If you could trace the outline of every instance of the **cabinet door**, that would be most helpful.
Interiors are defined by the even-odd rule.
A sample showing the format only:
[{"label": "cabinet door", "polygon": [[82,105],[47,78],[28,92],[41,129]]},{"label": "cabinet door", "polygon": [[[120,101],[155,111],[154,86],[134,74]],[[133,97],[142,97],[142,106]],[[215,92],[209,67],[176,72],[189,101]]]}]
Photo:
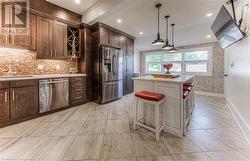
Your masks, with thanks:
[{"label": "cabinet door", "polygon": [[[28,49],[35,50],[36,50],[36,37],[37,27],[36,29],[37,21],[36,16],[32,14],[30,14],[29,21],[30,21],[29,32],[28,34],[24,35],[14,35],[10,36],[10,40],[11,46],[18,48]],[[22,16],[21,14],[20,16]]]},{"label": "cabinet door", "polygon": [[67,55],[67,24],[58,21],[54,21],[54,27],[53,42],[54,40],[53,49],[53,54],[52,58],[59,59],[66,59]]},{"label": "cabinet door", "polygon": [[134,51],[134,40],[130,38],[127,38],[127,54],[129,55],[133,55]]},{"label": "cabinet door", "polygon": [[9,44],[9,35],[0,35],[0,47],[7,47]]},{"label": "cabinet door", "polygon": [[126,44],[127,38],[125,36],[121,35],[119,35],[119,40],[118,45],[120,49],[121,47],[121,51],[122,50],[124,55],[126,55],[127,49],[127,42]]},{"label": "cabinet door", "polygon": [[100,44],[105,45],[110,45],[110,39],[109,30],[105,28],[101,27],[100,28]]},{"label": "cabinet door", "polygon": [[114,47],[119,47],[118,43],[119,45],[119,37],[117,33],[111,31],[109,32],[110,36],[109,34],[110,38],[110,45]]},{"label": "cabinet door", "polygon": [[38,88],[37,86],[33,86],[31,87],[13,88],[10,91],[11,97],[11,119],[23,119],[29,117],[36,116],[38,113]]},{"label": "cabinet door", "polygon": [[52,56],[52,45],[53,47],[52,38],[52,27],[53,25],[52,20],[45,18],[41,17],[37,17],[37,58],[40,59],[50,59]]},{"label": "cabinet door", "polygon": [[10,120],[9,102],[9,90],[7,89],[0,89],[0,124],[5,122],[9,120]]}]

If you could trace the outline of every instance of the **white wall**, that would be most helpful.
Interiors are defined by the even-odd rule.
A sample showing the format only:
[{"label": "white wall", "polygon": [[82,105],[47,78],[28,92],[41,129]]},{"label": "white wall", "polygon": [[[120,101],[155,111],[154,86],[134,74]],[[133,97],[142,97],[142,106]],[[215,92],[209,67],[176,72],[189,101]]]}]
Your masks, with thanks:
[{"label": "white wall", "polygon": [[[250,36],[240,42],[230,47],[225,50],[225,72],[229,75],[225,79],[225,96],[230,106],[230,108],[245,134],[250,142]],[[245,22],[244,26],[248,26],[250,30],[250,8],[246,11]],[[243,4],[247,3],[248,0],[242,0],[237,6],[237,15],[239,15],[241,9]]]}]

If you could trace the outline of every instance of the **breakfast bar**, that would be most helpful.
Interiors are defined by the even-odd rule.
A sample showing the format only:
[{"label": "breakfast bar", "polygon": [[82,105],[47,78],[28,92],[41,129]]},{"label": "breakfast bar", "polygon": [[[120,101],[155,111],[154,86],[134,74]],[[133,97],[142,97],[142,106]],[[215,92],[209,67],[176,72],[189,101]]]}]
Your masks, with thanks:
[{"label": "breakfast bar", "polygon": [[[165,122],[165,126],[164,131],[172,134],[179,137],[183,137],[185,135],[186,123],[189,114],[185,110],[185,102],[183,96],[184,92],[183,88],[186,83],[192,84],[193,82],[193,76],[191,75],[180,75],[179,77],[173,78],[156,78],[152,76],[145,76],[134,78],[134,90],[135,92],[146,91],[156,93],[160,93],[165,95],[166,102],[164,106],[166,106],[167,107],[161,109],[165,109]],[[154,108],[152,108],[152,105],[140,105],[140,107],[144,107],[143,109],[139,110],[140,115],[141,115],[145,118],[144,121],[148,124],[152,124],[153,127],[154,123]],[[193,94],[193,90],[190,94],[190,95]],[[162,110],[161,115],[164,113]],[[159,117],[163,119],[163,116]]]}]

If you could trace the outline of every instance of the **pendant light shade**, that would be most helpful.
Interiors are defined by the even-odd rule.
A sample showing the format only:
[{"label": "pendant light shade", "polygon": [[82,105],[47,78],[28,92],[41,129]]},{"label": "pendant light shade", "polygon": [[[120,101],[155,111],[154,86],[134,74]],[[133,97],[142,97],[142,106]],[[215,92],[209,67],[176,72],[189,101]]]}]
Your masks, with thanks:
[{"label": "pendant light shade", "polygon": [[166,17],[165,15],[166,23],[166,38],[165,45],[161,48],[165,50],[169,50],[173,48],[171,44],[169,42],[169,17],[170,17],[168,14]]},{"label": "pendant light shade", "polygon": [[168,51],[173,53],[174,52],[178,52],[178,51],[175,47],[175,41],[174,43],[175,39],[175,24],[171,24],[172,30],[172,49],[171,49]]},{"label": "pendant light shade", "polygon": [[160,17],[160,10],[161,4],[157,4],[156,7],[158,10],[158,31],[156,40],[155,40],[151,43],[154,45],[164,45],[165,44],[164,40],[161,39],[160,34],[160,25],[159,27],[160,23],[159,25]]}]

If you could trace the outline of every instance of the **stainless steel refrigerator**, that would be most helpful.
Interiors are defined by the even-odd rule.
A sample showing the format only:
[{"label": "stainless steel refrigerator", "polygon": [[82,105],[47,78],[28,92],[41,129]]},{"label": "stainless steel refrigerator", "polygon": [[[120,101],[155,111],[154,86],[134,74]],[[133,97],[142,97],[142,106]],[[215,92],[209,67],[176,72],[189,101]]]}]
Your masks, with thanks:
[{"label": "stainless steel refrigerator", "polygon": [[94,88],[94,92],[96,96],[97,101],[102,104],[107,103],[120,98],[123,96],[123,59],[121,50],[116,48],[105,46],[100,46],[99,52],[96,55],[94,59],[95,63],[94,72],[95,70],[94,76],[94,80],[93,84]]}]

